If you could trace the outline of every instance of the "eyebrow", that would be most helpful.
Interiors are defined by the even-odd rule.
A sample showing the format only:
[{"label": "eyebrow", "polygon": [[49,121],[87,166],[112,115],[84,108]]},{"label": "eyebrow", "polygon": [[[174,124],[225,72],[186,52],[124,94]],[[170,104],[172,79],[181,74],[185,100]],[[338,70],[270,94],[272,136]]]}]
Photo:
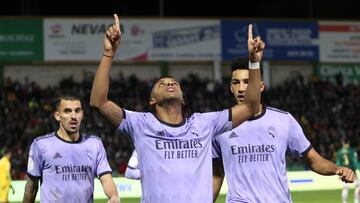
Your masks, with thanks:
[{"label": "eyebrow", "polygon": [[[177,82],[177,83],[179,82],[172,78],[168,78],[172,81],[170,82]],[[161,82],[165,82],[165,80],[163,79],[160,80],[155,83],[157,84]]]},{"label": "eyebrow", "polygon": [[[82,107],[76,107],[74,110],[78,110],[82,110]],[[73,110],[72,108],[64,108],[63,110],[65,111],[66,110]]]}]

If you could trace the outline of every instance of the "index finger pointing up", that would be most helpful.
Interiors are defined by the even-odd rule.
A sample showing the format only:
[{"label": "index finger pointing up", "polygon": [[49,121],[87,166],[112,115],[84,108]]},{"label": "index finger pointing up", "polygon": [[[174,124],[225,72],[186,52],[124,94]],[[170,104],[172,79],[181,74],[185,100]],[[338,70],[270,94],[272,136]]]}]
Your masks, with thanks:
[{"label": "index finger pointing up", "polygon": [[253,38],[252,24],[249,24],[248,29],[248,39],[252,40]]},{"label": "index finger pointing up", "polygon": [[117,15],[118,14],[114,14],[115,23],[116,31],[119,31],[120,33],[120,26],[119,19]]}]

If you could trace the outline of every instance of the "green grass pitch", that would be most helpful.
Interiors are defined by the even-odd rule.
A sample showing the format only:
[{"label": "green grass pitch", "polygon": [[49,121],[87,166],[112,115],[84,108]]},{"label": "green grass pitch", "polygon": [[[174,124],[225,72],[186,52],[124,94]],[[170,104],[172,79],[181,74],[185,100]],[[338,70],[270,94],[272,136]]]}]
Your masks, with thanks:
[{"label": "green grass pitch", "polygon": [[[316,191],[296,192],[292,192],[292,195],[293,203],[337,203],[341,202],[341,190],[327,190],[325,191]],[[121,202],[124,203],[138,203],[141,201],[138,199],[122,199]],[[349,193],[349,197],[348,202],[354,202],[353,197],[354,190],[350,190]],[[217,203],[224,203],[225,201],[225,196],[219,196],[219,197],[216,202]],[[104,200],[97,200],[93,202],[96,203],[105,203],[108,201]]]},{"label": "green grass pitch", "polygon": [[[293,203],[337,203],[341,202],[341,190],[327,190],[325,191],[316,191],[296,192],[292,192],[292,195]],[[139,199],[122,199],[121,203],[140,203]],[[354,190],[350,190],[349,193],[349,197],[348,202],[354,202],[353,197]],[[219,197],[216,202],[217,203],[224,203],[225,201],[225,196],[219,196]],[[95,203],[102,203],[107,202],[104,200],[102,201],[95,201]]]}]

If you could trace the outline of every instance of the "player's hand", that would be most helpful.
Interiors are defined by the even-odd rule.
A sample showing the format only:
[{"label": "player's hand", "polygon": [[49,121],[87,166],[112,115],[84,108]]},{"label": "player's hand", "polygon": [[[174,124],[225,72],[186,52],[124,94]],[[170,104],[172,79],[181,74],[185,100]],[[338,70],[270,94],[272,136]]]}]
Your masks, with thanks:
[{"label": "player's hand", "polygon": [[11,191],[12,189],[12,194],[14,195],[15,194],[15,190],[12,185],[10,185]]},{"label": "player's hand", "polygon": [[109,27],[105,34],[104,39],[104,52],[108,55],[109,55],[113,56],[120,44],[121,36],[120,23],[117,14],[114,14],[114,18],[115,22],[112,26]]},{"label": "player's hand", "polygon": [[253,36],[252,25],[251,23],[248,28],[248,42],[249,60],[252,62],[260,62],[262,58],[263,55],[263,51],[265,47],[265,43],[263,42],[259,36],[256,36],[254,40]]},{"label": "player's hand", "polygon": [[336,174],[337,175],[338,175],[341,180],[346,183],[353,183],[355,178],[355,174],[354,171],[348,168],[339,166],[337,169]]},{"label": "player's hand", "polygon": [[120,203],[120,201],[119,197],[115,196],[114,196],[110,198],[107,203]]}]

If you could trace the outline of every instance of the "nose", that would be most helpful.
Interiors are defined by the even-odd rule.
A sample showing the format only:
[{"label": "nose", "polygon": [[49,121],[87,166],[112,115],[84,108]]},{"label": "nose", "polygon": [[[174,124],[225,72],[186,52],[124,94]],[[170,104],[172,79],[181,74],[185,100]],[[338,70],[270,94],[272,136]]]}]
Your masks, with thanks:
[{"label": "nose", "polygon": [[76,112],[73,111],[71,114],[71,119],[76,119]]},{"label": "nose", "polygon": [[169,82],[165,85],[170,86],[174,86],[174,82]]},{"label": "nose", "polygon": [[244,92],[246,89],[246,84],[243,82],[241,82],[240,85],[239,92]]}]

